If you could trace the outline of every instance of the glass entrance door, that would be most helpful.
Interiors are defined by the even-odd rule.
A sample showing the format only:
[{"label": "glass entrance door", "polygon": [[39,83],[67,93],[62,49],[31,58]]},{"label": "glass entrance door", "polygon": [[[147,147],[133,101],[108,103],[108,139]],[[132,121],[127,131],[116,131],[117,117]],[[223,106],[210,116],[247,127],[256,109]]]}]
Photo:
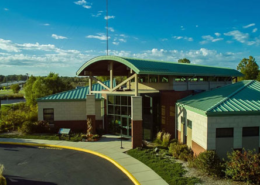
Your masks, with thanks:
[{"label": "glass entrance door", "polygon": [[121,121],[122,131],[122,135],[127,137],[131,137],[131,121],[129,117],[127,116],[121,116]]}]

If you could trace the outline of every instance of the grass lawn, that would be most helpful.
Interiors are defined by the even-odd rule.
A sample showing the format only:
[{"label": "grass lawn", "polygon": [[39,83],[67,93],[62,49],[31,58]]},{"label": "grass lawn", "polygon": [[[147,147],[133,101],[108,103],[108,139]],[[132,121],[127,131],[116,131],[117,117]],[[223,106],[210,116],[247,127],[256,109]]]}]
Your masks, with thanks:
[{"label": "grass lawn", "polygon": [[[43,134],[39,135],[41,134],[29,135],[18,135],[4,134],[0,134],[0,138],[13,138],[30,139],[35,139],[52,140],[59,140],[59,137],[57,135],[53,134],[49,135],[51,134]],[[81,137],[80,134],[75,134],[75,136],[71,137],[70,140],[69,139],[68,137],[62,137],[62,140],[70,141],[75,142],[80,141],[81,141]]]},{"label": "grass lawn", "polygon": [[[10,89],[6,90],[0,90],[0,96],[9,95],[17,95],[15,94],[14,94],[12,90]],[[16,93],[19,94],[25,95],[23,94],[25,94],[24,90],[20,90],[19,93]]]},{"label": "grass lawn", "polygon": [[[141,149],[143,150],[137,149],[133,149],[127,152],[130,156],[131,156],[137,159],[142,162],[148,166],[164,179],[165,181],[171,185],[194,185],[201,182],[200,179],[193,177],[183,177],[183,176],[186,172],[182,166],[182,164],[176,162],[169,159],[170,158],[165,158],[157,156],[153,149]],[[166,149],[165,152],[167,151]]]}]

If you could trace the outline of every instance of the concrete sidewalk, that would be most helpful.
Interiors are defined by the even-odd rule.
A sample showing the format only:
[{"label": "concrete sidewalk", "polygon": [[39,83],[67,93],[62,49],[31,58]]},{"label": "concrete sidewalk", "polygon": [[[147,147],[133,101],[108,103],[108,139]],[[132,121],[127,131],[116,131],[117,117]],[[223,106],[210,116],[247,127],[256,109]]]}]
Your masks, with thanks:
[{"label": "concrete sidewalk", "polygon": [[47,144],[51,145],[64,146],[75,147],[89,150],[94,151],[107,156],[114,160],[122,166],[127,170],[143,185],[167,185],[167,183],[158,175],[151,169],[147,166],[141,162],[123,152],[127,151],[127,150],[131,149],[131,140],[127,141],[123,140],[123,149],[120,148],[121,144],[120,138],[119,140],[117,136],[104,135],[99,141],[95,142],[76,142],[47,140],[29,139],[2,138],[0,138],[0,142],[9,142],[24,143]]}]

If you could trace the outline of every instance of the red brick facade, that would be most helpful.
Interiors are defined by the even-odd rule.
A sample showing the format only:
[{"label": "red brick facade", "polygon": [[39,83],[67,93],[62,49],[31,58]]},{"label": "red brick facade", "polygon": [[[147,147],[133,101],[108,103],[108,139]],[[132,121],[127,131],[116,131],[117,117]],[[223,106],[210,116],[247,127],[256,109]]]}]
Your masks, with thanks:
[{"label": "red brick facade", "polygon": [[175,105],[177,101],[178,100],[183,98],[192,94],[192,91],[180,91],[169,90],[165,91],[160,91],[161,97],[161,130],[170,133],[172,136],[172,138],[175,138]]},{"label": "red brick facade", "polygon": [[87,121],[85,120],[72,120],[68,121],[54,121],[54,125],[55,129],[59,130],[61,128],[69,128],[74,132],[84,132],[82,133],[86,132],[87,128]]},{"label": "red brick facade", "polygon": [[131,120],[132,126],[131,135],[132,133],[132,148],[141,147],[142,143],[142,121],[135,121]]},{"label": "red brick facade", "polygon": [[[69,128],[74,132],[79,132],[86,133],[87,131],[87,120],[71,120],[67,121],[55,121],[54,124],[54,128],[58,130],[61,128]],[[91,115],[93,129],[93,133],[95,133],[96,129],[104,128],[103,127],[103,120],[94,120],[94,122],[93,123],[93,118]]]}]

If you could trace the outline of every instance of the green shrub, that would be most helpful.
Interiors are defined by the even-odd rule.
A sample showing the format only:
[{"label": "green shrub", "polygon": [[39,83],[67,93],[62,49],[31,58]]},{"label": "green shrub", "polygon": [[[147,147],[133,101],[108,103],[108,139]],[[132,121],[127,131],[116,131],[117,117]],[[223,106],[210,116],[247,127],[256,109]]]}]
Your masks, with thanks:
[{"label": "green shrub", "polygon": [[172,143],[171,142],[169,149],[169,153],[171,153],[172,154],[174,158],[180,159],[186,161],[188,161],[191,157],[192,159],[193,154],[192,150],[188,148],[188,146],[184,144]]},{"label": "green shrub", "polygon": [[256,152],[243,150],[243,152],[239,151],[233,151],[232,153],[228,153],[228,159],[229,159],[226,163],[226,168],[225,172],[226,176],[230,177],[234,180],[239,180],[260,184],[260,154],[258,154],[254,153]]},{"label": "green shrub", "polygon": [[167,147],[168,147],[170,140],[171,136],[172,135],[168,133],[164,133],[162,137],[162,146]]},{"label": "green shrub", "polygon": [[7,185],[5,177],[3,177],[3,173],[4,167],[1,163],[0,165],[0,185]]},{"label": "green shrub", "polygon": [[29,134],[33,133],[34,125],[33,123],[29,121],[25,121],[19,129],[20,132],[24,134]]},{"label": "green shrub", "polygon": [[218,156],[217,156],[215,151],[206,151],[201,153],[191,161],[189,161],[189,163],[190,167],[194,167],[209,175],[215,176],[219,176],[219,177],[224,175],[223,170],[224,170],[224,166],[222,162]]},{"label": "green shrub", "polygon": [[33,125],[33,132],[36,133],[48,133],[50,130],[49,123],[45,121],[36,121],[38,122],[34,122]]}]

